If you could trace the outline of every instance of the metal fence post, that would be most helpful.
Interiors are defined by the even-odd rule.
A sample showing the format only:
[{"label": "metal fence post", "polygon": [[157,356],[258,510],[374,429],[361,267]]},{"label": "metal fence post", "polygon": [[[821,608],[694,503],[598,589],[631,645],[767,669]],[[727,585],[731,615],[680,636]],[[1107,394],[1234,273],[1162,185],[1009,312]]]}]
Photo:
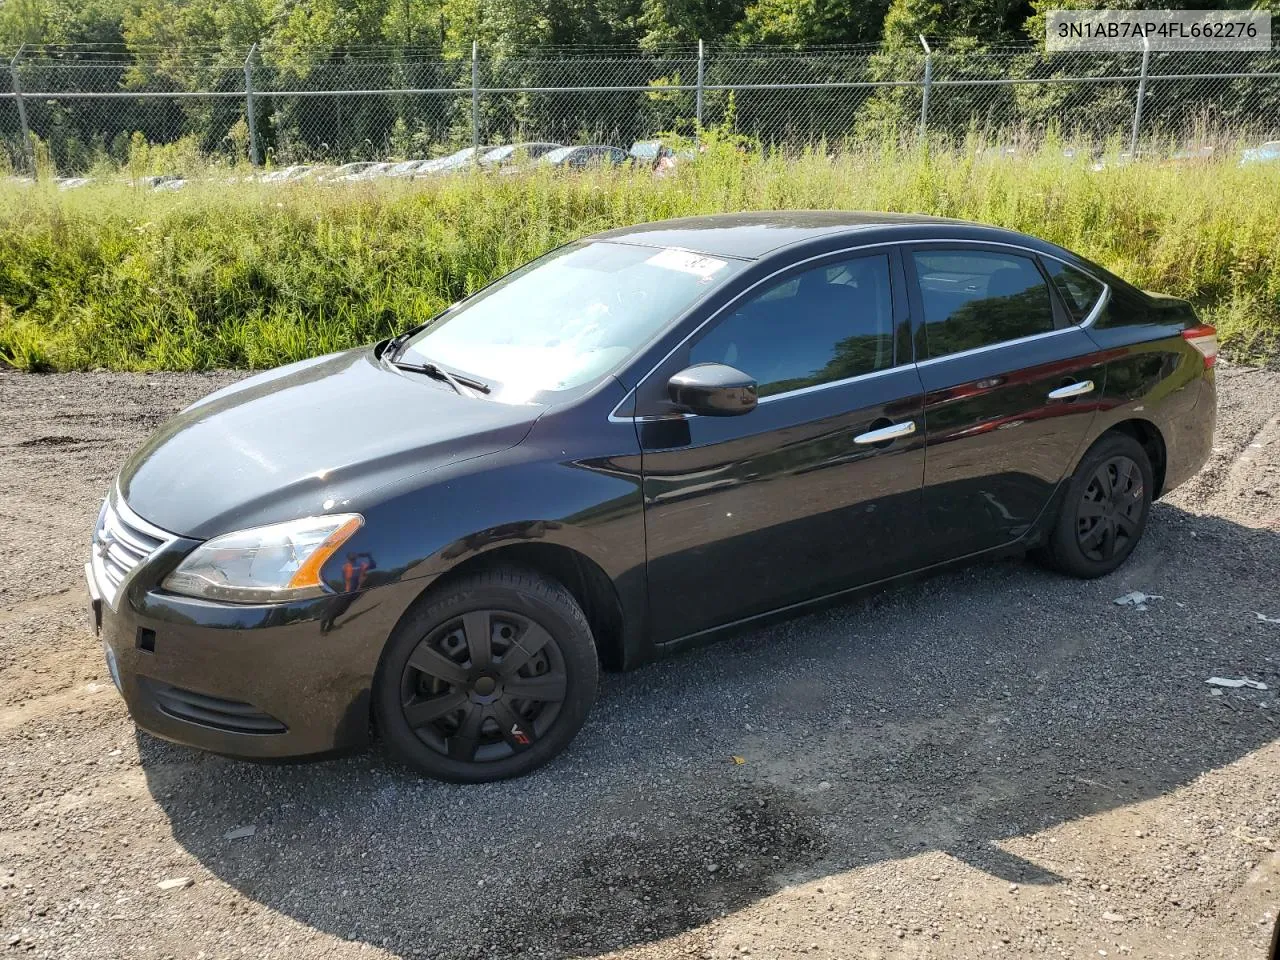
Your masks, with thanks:
[{"label": "metal fence post", "polygon": [[697,79],[696,100],[696,122],[697,132],[701,132],[703,124],[704,80],[705,54],[704,43],[700,38],[698,45]]},{"label": "metal fence post", "polygon": [[480,138],[479,131],[479,84],[478,61],[478,41],[473,40],[471,64],[472,126],[472,133],[473,161],[478,162]]},{"label": "metal fence post", "polygon": [[1137,158],[1138,145],[1148,74],[1150,47],[1149,39],[1144,35],[1142,36],[1143,50],[1141,64],[1141,70],[1137,92],[1131,142],[1131,156]]},{"label": "metal fence post", "polygon": [[932,51],[922,33],[919,38],[925,53],[925,62],[922,89],[922,100],[918,136],[921,143],[925,140],[927,133],[928,114],[933,70]]},{"label": "metal fence post", "polygon": [[[80,145],[106,140],[118,133],[118,106],[177,101],[219,105],[218,110],[185,111],[178,131],[225,144],[226,124],[235,120],[236,100],[247,125],[244,161],[255,169],[310,153],[329,153],[334,161],[380,157],[402,149],[398,120],[407,112],[388,108],[408,97],[427,98],[413,136],[414,147],[468,136],[473,153],[486,144],[522,135],[572,138],[577,129],[644,134],[642,109],[656,89],[631,63],[615,60],[609,70],[582,77],[550,68],[544,54],[491,55],[488,74],[480,74],[478,40],[472,42],[470,88],[455,50],[411,72],[399,54],[361,56],[359,72],[338,79],[319,76],[292,84],[264,63],[263,91],[256,90],[261,43],[253,43],[242,60],[244,86],[237,91],[233,82],[179,85],[166,90],[132,89],[106,61],[73,64],[99,72],[66,76],[67,61],[24,45],[7,61],[11,91],[0,80],[0,100],[15,102],[12,112],[0,101],[0,127],[9,123],[4,164],[45,177],[52,174],[49,148],[33,127],[46,128],[44,100],[69,103],[58,129],[70,167],[82,166]],[[868,69],[862,54],[816,54],[802,72],[790,61],[765,52],[742,53],[755,68],[751,77],[709,76],[707,43],[683,48],[679,77],[670,76],[667,96],[695,93],[695,126],[691,135],[683,105],[674,103],[684,134],[703,140],[721,121],[723,103],[707,104],[706,96],[753,96],[753,91],[795,91],[791,109],[757,112],[752,118],[763,141],[794,144],[859,136],[864,115],[879,116],[880,98],[887,92],[900,107],[909,108],[912,87],[920,92],[916,150],[929,149],[935,127],[941,142],[962,138],[968,125],[981,123],[997,135],[1019,123],[1038,131],[1057,118],[1072,127],[1088,116],[1100,132],[1118,138],[1127,119],[1132,153],[1140,152],[1144,135],[1154,152],[1157,138],[1190,135],[1193,121],[1231,89],[1244,106],[1227,129],[1243,137],[1251,127],[1274,123],[1265,96],[1280,75],[1271,62],[1152,61],[1153,43],[1140,45],[1140,74],[1127,73],[1132,60],[1113,66],[1113,57],[1084,58],[1075,72],[1049,73],[1052,57],[1016,51],[976,67],[969,58],[945,54],[941,81],[927,35],[919,34],[921,73],[917,74],[908,48],[896,52],[905,62],[889,61],[884,70]],[[1159,95],[1156,121],[1145,114],[1151,83],[1196,80],[1176,116],[1168,116]],[[1059,110],[1046,99],[1009,96],[1025,89],[1061,91],[1070,106]],[[530,96],[517,128],[495,98]],[[931,115],[934,82],[948,99],[942,117]],[[359,104],[362,126],[343,125],[347,103]],[[160,66],[159,55],[137,55],[139,67]],[[1135,99],[1126,116],[1122,96],[1135,80]],[[1115,110],[1094,118],[1094,101],[1111,102]],[[599,66],[599,54],[583,49],[581,65]],[[608,107],[621,94],[628,97],[625,114]],[[897,134],[906,142],[905,116],[896,117]],[[491,116],[482,116],[483,96],[490,96]],[[460,115],[470,92],[470,118]],[[31,104],[25,103],[27,81],[33,86]],[[147,132],[167,138],[156,126]],[[287,125],[290,137],[276,136]],[[259,100],[267,114],[257,117]]]},{"label": "metal fence post", "polygon": [[255,110],[255,106],[252,77],[252,63],[257,51],[256,41],[251,47],[246,57],[244,65],[245,83],[246,116],[249,138],[249,158],[251,165],[257,166],[261,164],[261,155],[259,149]]},{"label": "metal fence post", "polygon": [[34,177],[36,173],[34,159],[32,153],[30,132],[22,89],[18,71],[18,62],[25,48],[23,43],[9,63],[12,86],[19,120],[22,149],[22,158],[28,172]]}]

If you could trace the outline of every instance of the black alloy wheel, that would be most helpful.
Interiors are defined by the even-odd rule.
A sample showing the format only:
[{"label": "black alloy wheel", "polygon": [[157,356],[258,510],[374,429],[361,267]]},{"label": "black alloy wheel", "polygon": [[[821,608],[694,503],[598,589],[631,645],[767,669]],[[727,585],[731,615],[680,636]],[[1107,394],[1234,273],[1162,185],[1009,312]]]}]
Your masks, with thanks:
[{"label": "black alloy wheel", "polygon": [[529,570],[499,567],[426,591],[391,633],[374,682],[374,715],[379,730],[399,759],[434,777],[455,782],[481,782],[523,775],[551,759],[569,743],[582,725],[596,694],[599,667],[591,629],[577,601],[560,583]]},{"label": "black alloy wheel", "polygon": [[451,758],[462,762],[488,762],[528,750],[554,723],[566,695],[567,681],[564,659],[555,640],[544,628],[525,615],[505,610],[484,609],[470,611],[441,625],[421,640],[406,662],[402,675],[402,709],[407,723],[425,744]]},{"label": "black alloy wheel", "polygon": [[1154,490],[1153,470],[1146,449],[1128,433],[1115,431],[1104,434],[1086,453],[1063,489],[1056,521],[1037,553],[1048,565],[1065,573],[1082,578],[1101,577],[1119,567],[1135,548],[1145,529]]},{"label": "black alloy wheel", "polygon": [[1077,541],[1082,554],[1092,561],[1105,562],[1130,547],[1141,531],[1140,525],[1145,509],[1145,485],[1139,465],[1125,454],[1108,458],[1094,470],[1077,508]]}]

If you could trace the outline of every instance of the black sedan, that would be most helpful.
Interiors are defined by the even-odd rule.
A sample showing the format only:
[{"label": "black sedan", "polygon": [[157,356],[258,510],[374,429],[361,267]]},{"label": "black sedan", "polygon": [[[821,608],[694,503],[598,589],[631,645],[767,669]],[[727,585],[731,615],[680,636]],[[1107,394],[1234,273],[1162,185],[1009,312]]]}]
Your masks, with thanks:
[{"label": "black sedan", "polygon": [[1004,229],[908,215],[796,212],[701,217],[613,230],[554,250],[403,335],[373,346],[305,361],[243,380],[180,412],[125,464],[102,509],[86,574],[111,673],[139,726],[165,738],[225,754],[261,758],[320,754],[366,743],[376,730],[407,763],[444,780],[480,781],[523,774],[555,757],[580,729],[596,694],[599,665],[625,669],[748,623],[961,559],[1030,551],[1065,574],[1097,578],[1121,565],[1142,535],[1152,501],[1193,475],[1210,453],[1215,413],[1215,335],[1183,300],[1146,293],[1060,247]]}]

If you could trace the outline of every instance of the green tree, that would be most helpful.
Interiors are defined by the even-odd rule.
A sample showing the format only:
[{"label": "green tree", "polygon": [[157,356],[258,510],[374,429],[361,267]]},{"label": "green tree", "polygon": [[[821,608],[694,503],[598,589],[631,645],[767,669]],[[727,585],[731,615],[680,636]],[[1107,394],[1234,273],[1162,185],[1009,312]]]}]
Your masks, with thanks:
[{"label": "green tree", "polygon": [[38,0],[7,0],[0,8],[0,50],[9,51],[23,44],[34,44],[46,42],[48,32],[50,28],[45,5]]},{"label": "green tree", "polygon": [[867,3],[851,4],[844,0],[756,0],[746,8],[744,21],[737,26],[736,35],[751,42],[795,45],[856,43],[858,44],[878,42],[890,0],[873,0]]},{"label": "green tree", "polygon": [[919,35],[940,39],[956,37],[971,37],[984,44],[1021,38],[1023,23],[1031,12],[1030,0],[892,0],[884,19],[882,37],[885,47],[891,49],[906,46],[919,47]]},{"label": "green tree", "polygon": [[122,24],[128,0],[86,0],[80,3],[73,0],[4,0],[0,5],[0,48],[11,50],[23,44],[117,44],[123,41]]},{"label": "green tree", "polygon": [[287,52],[290,58],[299,62],[318,56],[330,56],[352,46],[386,43],[382,28],[387,20],[390,6],[388,0],[286,0],[275,13],[271,40],[274,48]]},{"label": "green tree", "polygon": [[655,49],[669,44],[694,42],[700,39],[710,41],[726,37],[743,18],[747,5],[745,0],[644,0],[639,19],[643,35],[641,42],[646,48]]}]

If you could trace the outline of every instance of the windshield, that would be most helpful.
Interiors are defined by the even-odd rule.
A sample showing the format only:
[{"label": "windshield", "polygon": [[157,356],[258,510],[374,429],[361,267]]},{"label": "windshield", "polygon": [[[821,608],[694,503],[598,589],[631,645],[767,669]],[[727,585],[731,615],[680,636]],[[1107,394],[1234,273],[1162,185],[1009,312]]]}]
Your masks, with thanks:
[{"label": "windshield", "polygon": [[494,387],[490,399],[524,403],[540,392],[572,389],[613,371],[690,305],[740,271],[746,264],[680,250],[596,242],[565,246],[517,270],[445,314],[408,341],[402,358],[410,362],[430,361],[486,381]]},{"label": "windshield", "polygon": [[577,148],[572,146],[560,147],[552,150],[545,154],[542,159],[546,162],[550,164],[558,163],[571,154]]}]

